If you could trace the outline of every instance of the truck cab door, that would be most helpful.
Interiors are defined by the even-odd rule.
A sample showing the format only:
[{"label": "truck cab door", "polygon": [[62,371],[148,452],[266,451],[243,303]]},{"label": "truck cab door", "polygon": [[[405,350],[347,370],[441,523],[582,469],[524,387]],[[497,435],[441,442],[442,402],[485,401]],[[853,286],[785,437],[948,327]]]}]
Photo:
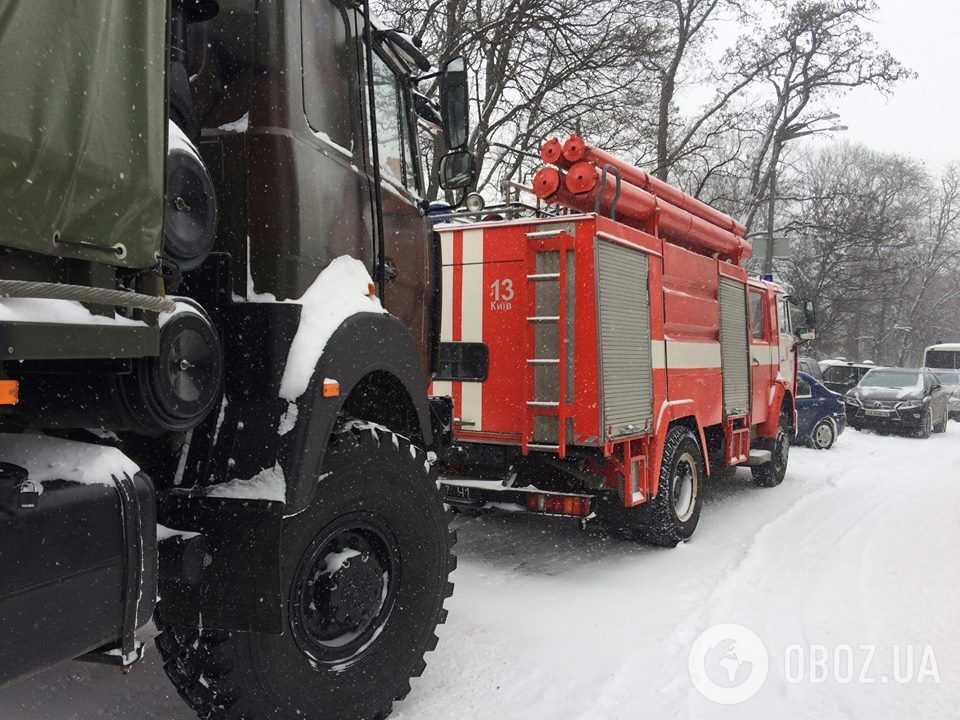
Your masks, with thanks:
[{"label": "truck cab door", "polygon": [[822,411],[822,406],[823,400],[815,395],[810,384],[799,377],[796,394],[796,404],[798,420],[798,426],[803,429],[810,429],[816,421],[818,416]]},{"label": "truck cab door", "polygon": [[767,292],[762,289],[750,286],[748,300],[750,315],[750,350],[752,401],[751,410],[751,424],[758,424],[765,421],[769,412],[771,383],[775,375],[778,356],[774,343],[773,330]]},{"label": "truck cab door", "polygon": [[416,138],[416,122],[413,110],[410,85],[400,64],[385,47],[375,46],[372,56],[373,94],[376,121],[374,131],[370,132],[369,92],[363,92],[368,127],[367,171],[373,215],[376,216],[377,194],[374,187],[373,144],[375,138],[379,157],[380,185],[379,201],[382,211],[385,262],[384,285],[381,291],[387,310],[400,319],[412,334],[420,349],[424,368],[428,367],[429,342],[432,336],[432,323],[437,321],[431,315],[435,258],[431,251],[432,228],[424,212],[421,197],[424,185]]},{"label": "truck cab door", "polygon": [[796,338],[793,332],[788,303],[784,296],[780,295],[775,298],[777,309],[778,349],[779,353],[779,373],[787,383],[788,388],[794,391],[794,397],[796,397],[795,387],[796,369]]}]

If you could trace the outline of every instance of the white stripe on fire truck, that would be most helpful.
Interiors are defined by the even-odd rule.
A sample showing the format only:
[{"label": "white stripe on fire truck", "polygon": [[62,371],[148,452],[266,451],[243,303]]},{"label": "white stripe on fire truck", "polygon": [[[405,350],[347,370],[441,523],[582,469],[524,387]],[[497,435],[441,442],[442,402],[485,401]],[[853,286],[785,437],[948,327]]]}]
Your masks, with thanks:
[{"label": "white stripe on fire truck", "polygon": [[[440,327],[440,338],[442,342],[451,342],[453,337],[452,328],[453,298],[453,232],[442,232],[441,237],[441,283],[442,303]],[[432,388],[432,394],[440,396],[452,396],[452,383],[448,381],[434,381]]]},{"label": "white stripe on fire truck", "polygon": [[666,340],[666,363],[671,369],[717,368],[721,367],[721,352],[719,343],[704,343],[672,341]]},{"label": "white stripe on fire truck", "polygon": [[[715,343],[690,343],[671,341],[651,340],[651,347],[652,369],[664,369],[667,365],[666,359],[669,352],[670,367],[679,369],[721,367],[720,345]],[[779,361],[776,345],[751,345],[751,361],[761,365],[777,365]]]},{"label": "white stripe on fire truck", "polygon": [[661,340],[651,340],[651,347],[652,369],[664,369],[666,366],[666,356],[665,341]]},{"label": "white stripe on fire truck", "polygon": [[[485,296],[483,284],[483,229],[463,231],[461,307],[461,342],[483,342],[483,311]],[[464,423],[473,423],[467,427],[472,431],[482,431],[482,382],[462,382],[461,387],[461,417]]]},{"label": "white stripe on fire truck", "polygon": [[775,365],[779,364],[779,348],[775,345],[761,344],[755,345],[751,344],[751,362],[755,364],[766,365]]},{"label": "white stripe on fire truck", "polygon": [[452,327],[453,303],[453,232],[448,232],[441,233],[442,285],[441,340],[445,342],[451,342],[453,338]]}]

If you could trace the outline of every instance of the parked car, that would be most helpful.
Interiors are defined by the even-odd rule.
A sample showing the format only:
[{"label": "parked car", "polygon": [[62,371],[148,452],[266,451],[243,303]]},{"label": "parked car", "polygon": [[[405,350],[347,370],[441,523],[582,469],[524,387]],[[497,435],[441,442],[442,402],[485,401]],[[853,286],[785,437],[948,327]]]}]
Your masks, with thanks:
[{"label": "parked car", "polygon": [[798,362],[799,364],[799,370],[808,374],[818,381],[822,383],[823,379],[822,371],[818,362],[812,358],[806,357],[800,357]]},{"label": "parked car", "polygon": [[830,390],[808,373],[800,371],[798,375],[797,395],[796,399],[797,423],[796,442],[809,445],[814,448],[826,450],[832,447],[846,427],[847,421],[843,396]]},{"label": "parked car", "polygon": [[866,373],[856,387],[847,392],[844,399],[849,423],[854,429],[871,428],[883,431],[910,433],[925,438],[932,433],[945,431],[948,420],[948,401],[951,396],[944,388],[933,372],[927,369],[877,368]]},{"label": "parked car", "polygon": [[877,367],[871,363],[857,363],[844,360],[826,360],[819,363],[822,374],[822,383],[829,389],[842,395],[852,388],[856,387],[859,382],[868,372]]},{"label": "parked car", "polygon": [[960,370],[942,369],[931,368],[931,370],[938,379],[946,392],[950,394],[948,401],[948,415],[950,419],[954,419],[960,421]]}]

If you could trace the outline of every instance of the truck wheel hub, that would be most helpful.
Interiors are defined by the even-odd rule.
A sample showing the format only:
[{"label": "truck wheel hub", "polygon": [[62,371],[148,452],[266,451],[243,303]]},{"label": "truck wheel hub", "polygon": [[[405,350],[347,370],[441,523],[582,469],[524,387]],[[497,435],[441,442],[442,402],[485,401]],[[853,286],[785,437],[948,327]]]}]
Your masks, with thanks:
[{"label": "truck wheel hub", "polygon": [[674,474],[672,491],[674,512],[679,521],[684,522],[689,519],[693,512],[698,488],[698,465],[690,453],[684,453],[679,460]]},{"label": "truck wheel hub", "polygon": [[389,530],[376,518],[368,517],[358,522],[337,522],[338,527],[319,534],[302,558],[294,583],[291,599],[290,621],[294,635],[301,647],[317,660],[326,661],[344,660],[361,650],[373,640],[388,618],[398,586],[398,550]]}]

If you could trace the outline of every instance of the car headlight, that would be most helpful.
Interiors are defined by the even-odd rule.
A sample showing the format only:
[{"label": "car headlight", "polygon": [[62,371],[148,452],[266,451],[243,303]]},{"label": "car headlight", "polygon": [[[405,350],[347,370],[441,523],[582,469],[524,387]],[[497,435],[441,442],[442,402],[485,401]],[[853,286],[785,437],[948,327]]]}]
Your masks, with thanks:
[{"label": "car headlight", "polygon": [[908,410],[917,409],[921,407],[921,402],[916,400],[910,400],[897,403],[896,408],[898,410]]},{"label": "car headlight", "polygon": [[858,407],[861,407],[862,405],[860,401],[856,396],[852,395],[845,395],[844,398],[845,403]]}]

